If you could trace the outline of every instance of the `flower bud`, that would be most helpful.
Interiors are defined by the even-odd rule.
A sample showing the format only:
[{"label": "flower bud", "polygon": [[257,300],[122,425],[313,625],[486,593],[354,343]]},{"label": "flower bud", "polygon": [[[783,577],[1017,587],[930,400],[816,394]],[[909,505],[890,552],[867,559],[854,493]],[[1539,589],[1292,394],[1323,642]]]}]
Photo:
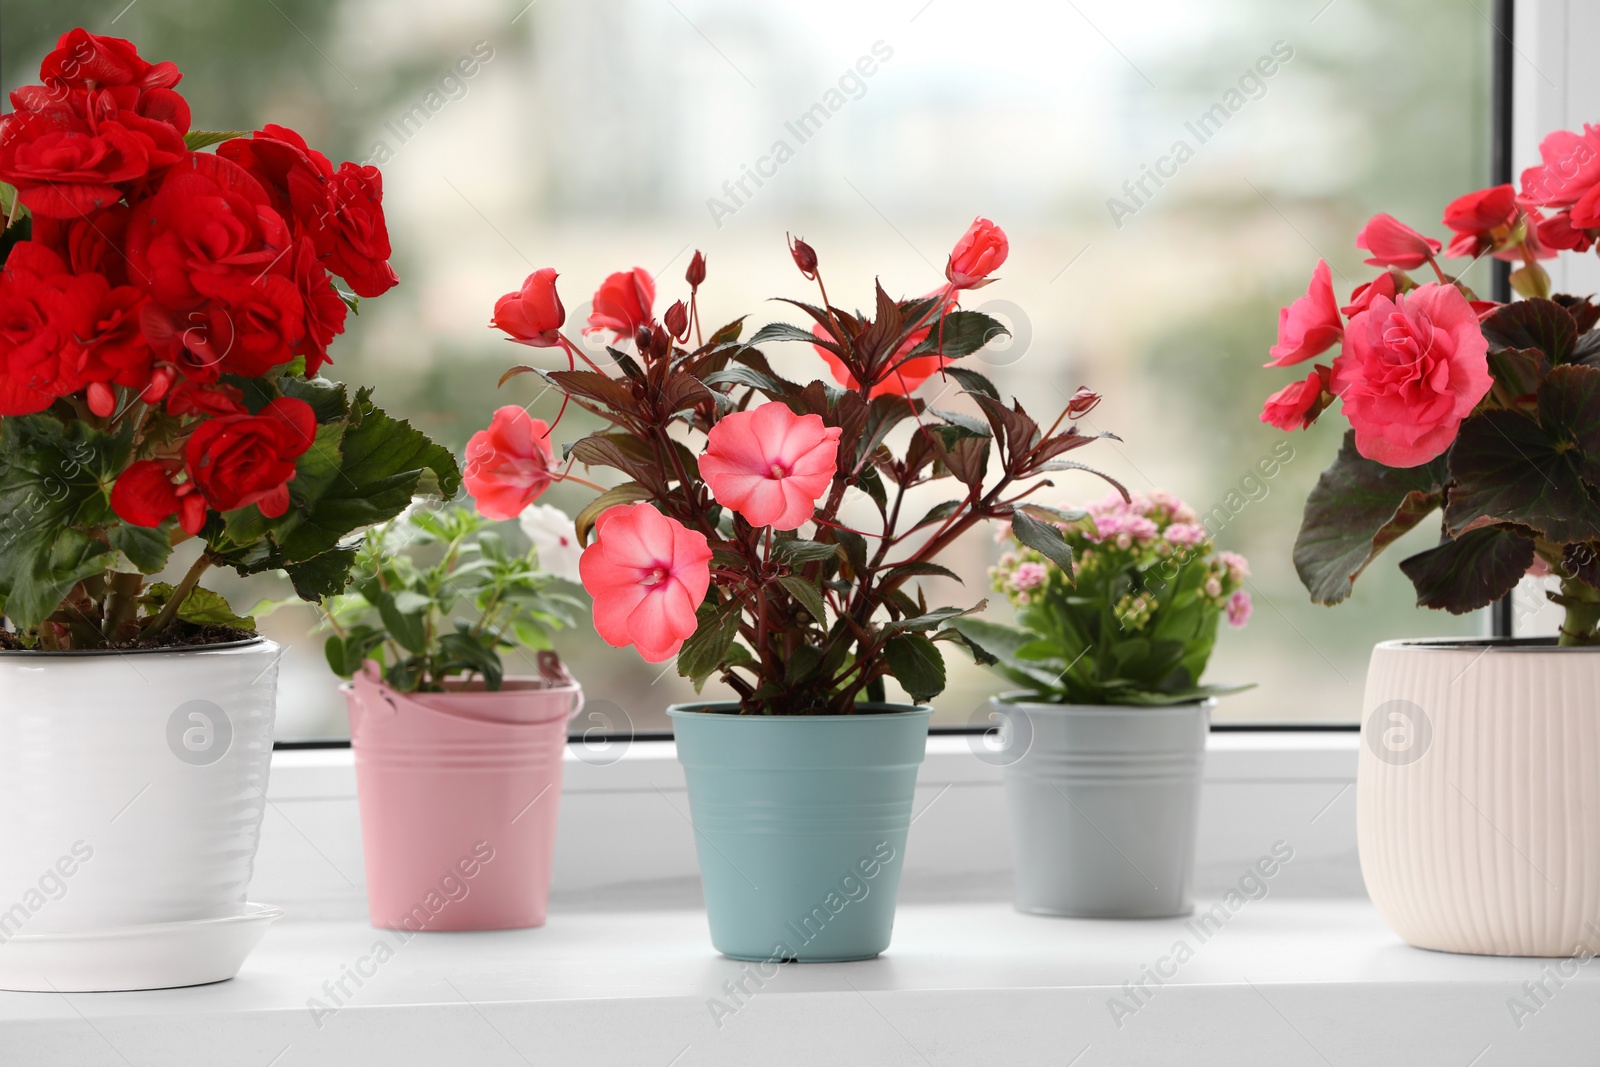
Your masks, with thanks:
[{"label": "flower bud", "polygon": [[672,304],[665,313],[663,320],[666,330],[676,339],[681,342],[687,339],[689,328],[689,318],[687,306],[681,300]]},{"label": "flower bud", "polygon": [[789,245],[792,257],[800,272],[809,280],[815,280],[818,266],[818,259],[814,249],[804,241],[797,238],[789,237]]},{"label": "flower bud", "polygon": [[1086,415],[1096,407],[1102,399],[1101,395],[1084,386],[1080,386],[1068,401],[1067,414],[1070,419],[1076,420]]},{"label": "flower bud", "polygon": [[706,265],[705,258],[702,252],[696,250],[686,273],[686,282],[695,290],[704,282],[706,275]]}]

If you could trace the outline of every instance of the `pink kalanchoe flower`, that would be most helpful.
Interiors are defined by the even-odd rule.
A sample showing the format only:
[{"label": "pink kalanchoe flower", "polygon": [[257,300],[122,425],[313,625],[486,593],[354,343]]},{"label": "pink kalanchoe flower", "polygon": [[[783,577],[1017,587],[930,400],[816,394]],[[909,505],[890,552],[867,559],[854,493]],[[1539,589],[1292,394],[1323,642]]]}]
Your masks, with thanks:
[{"label": "pink kalanchoe flower", "polygon": [[470,437],[465,453],[464,484],[483,516],[497,520],[513,519],[546,490],[555,477],[553,456],[547,423],[532,417],[522,408],[509,404],[496,411],[488,428]]},{"label": "pink kalanchoe flower", "polygon": [[497,301],[491,324],[508,334],[513,340],[535,347],[551,347],[559,343],[560,329],[565,321],[565,311],[556,288],[557,272],[552,268],[542,268],[530,274],[519,291],[506,294]]},{"label": "pink kalanchoe flower", "polygon": [[1010,577],[1010,583],[1013,589],[1024,592],[1038,588],[1047,579],[1048,569],[1044,563],[1028,561],[1017,565]]},{"label": "pink kalanchoe flower", "polygon": [[595,527],[596,539],[583,553],[578,564],[582,583],[594,600],[594,623],[599,636],[615,648],[633,644],[646,662],[659,663],[677,654],[684,641],[697,629],[696,611],[709,590],[711,552],[706,537],[661,514],[647,503],[613,506],[600,515]]},{"label": "pink kalanchoe flower", "polygon": [[1243,590],[1237,590],[1230,597],[1226,605],[1226,612],[1229,624],[1234,628],[1241,628],[1245,626],[1252,614],[1253,604],[1249,593]]},{"label": "pink kalanchoe flower", "polygon": [[1370,265],[1398,267],[1407,270],[1422,266],[1443,249],[1441,243],[1418,232],[1386,213],[1379,213],[1370,220],[1356,238],[1356,247],[1372,252],[1372,257],[1364,261]]},{"label": "pink kalanchoe flower", "polygon": [[1343,399],[1343,410],[1355,432],[1355,445],[1362,456],[1391,467],[1413,467],[1428,462],[1451,446],[1462,422],[1494,384],[1487,365],[1487,345],[1476,313],[1456,286],[1428,283],[1393,300],[1378,298],[1348,325],[1344,354],[1334,365],[1332,391]]},{"label": "pink kalanchoe flower", "polygon": [[974,289],[989,284],[993,279],[988,276],[1005,262],[1009,251],[1008,239],[1002,229],[989,220],[980,217],[976,219],[955,246],[947,262],[946,276],[951,285],[958,289]]},{"label": "pink kalanchoe flower", "polygon": [[1193,547],[1205,541],[1207,537],[1206,531],[1201,526],[1191,523],[1172,523],[1161,533],[1165,540],[1172,545],[1179,548],[1188,548]]},{"label": "pink kalanchoe flower", "polygon": [[1231,579],[1236,582],[1241,582],[1250,576],[1251,572],[1248,562],[1245,557],[1236,552],[1228,551],[1222,551],[1217,554],[1217,560],[1228,568]]},{"label": "pink kalanchoe flower", "polygon": [[1330,270],[1325,260],[1318,260],[1306,294],[1279,311],[1278,342],[1268,351],[1271,359],[1265,366],[1287,366],[1313,358],[1339,342],[1343,332],[1343,324],[1331,282]]},{"label": "pink kalanchoe flower", "polygon": [[699,469],[718,502],[740,513],[752,525],[792,531],[811,518],[815,504],[834,478],[840,427],[825,427],[820,415],[795,415],[787,405],[774,400],[752,410],[725,415],[709,431],[707,451],[699,459]]},{"label": "pink kalanchoe flower", "polygon": [[642,268],[636,267],[631,270],[613,273],[604,280],[593,296],[591,313],[583,333],[587,335],[603,330],[610,330],[619,338],[632,338],[639,327],[650,323],[655,295],[655,284],[651,275]]}]

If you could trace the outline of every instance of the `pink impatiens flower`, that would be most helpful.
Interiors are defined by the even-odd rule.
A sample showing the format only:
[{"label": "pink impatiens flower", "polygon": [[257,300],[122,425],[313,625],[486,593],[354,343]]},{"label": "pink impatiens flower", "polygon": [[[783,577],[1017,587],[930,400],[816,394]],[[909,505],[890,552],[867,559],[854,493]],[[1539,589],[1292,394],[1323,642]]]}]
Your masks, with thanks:
[{"label": "pink impatiens flower", "polygon": [[842,430],[838,427],[826,427],[818,414],[795,415],[787,405],[773,400],[752,410],[725,415],[711,428],[706,452],[699,458],[699,469],[718,502],[740,513],[753,527],[771,526],[779,530],[794,530],[812,517],[816,501],[826,492],[835,474],[838,443]]},{"label": "pink impatiens flower", "polygon": [[1279,315],[1278,340],[1269,353],[1272,358],[1265,366],[1286,366],[1314,358],[1338,342],[1343,334],[1343,325],[1332,286],[1330,270],[1325,260],[1319,260],[1313,274],[1306,294],[1281,310]]},{"label": "pink impatiens flower", "polygon": [[515,519],[556,479],[548,424],[531,416],[521,407],[506,405],[496,411],[488,428],[470,437],[465,453],[464,484],[483,516],[497,520]]},{"label": "pink impatiens flower", "polygon": [[1002,229],[989,220],[977,218],[958,241],[947,262],[946,276],[951,285],[958,289],[976,289],[994,281],[989,276],[1005,262],[1009,251],[1008,239]]},{"label": "pink impatiens flower", "polygon": [[616,272],[606,277],[593,296],[592,309],[583,332],[588,335],[604,330],[612,331],[618,339],[631,339],[638,328],[650,321],[655,295],[655,284],[651,275],[642,268],[636,267],[629,271]]},{"label": "pink impatiens flower", "polygon": [[647,503],[614,506],[601,514],[595,526],[596,540],[584,551],[579,563],[581,581],[594,600],[594,624],[601,638],[614,647],[634,645],[645,660],[656,664],[676,655],[685,640],[697,629],[696,611],[709,590],[711,552],[706,537],[661,514]]}]

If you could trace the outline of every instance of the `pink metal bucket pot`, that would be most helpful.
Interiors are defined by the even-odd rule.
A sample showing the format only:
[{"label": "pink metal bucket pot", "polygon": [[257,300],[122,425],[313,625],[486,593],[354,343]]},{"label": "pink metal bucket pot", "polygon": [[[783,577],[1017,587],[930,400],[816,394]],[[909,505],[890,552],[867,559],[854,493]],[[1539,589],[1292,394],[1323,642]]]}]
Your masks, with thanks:
[{"label": "pink metal bucket pot", "polygon": [[372,662],[343,689],[348,699],[371,922],[375,927],[429,932],[537,927],[545,923],[568,722],[583,706],[582,690],[553,656],[541,655],[542,678],[507,678],[501,691],[485,692],[480,681],[439,693],[400,693],[385,685]]}]

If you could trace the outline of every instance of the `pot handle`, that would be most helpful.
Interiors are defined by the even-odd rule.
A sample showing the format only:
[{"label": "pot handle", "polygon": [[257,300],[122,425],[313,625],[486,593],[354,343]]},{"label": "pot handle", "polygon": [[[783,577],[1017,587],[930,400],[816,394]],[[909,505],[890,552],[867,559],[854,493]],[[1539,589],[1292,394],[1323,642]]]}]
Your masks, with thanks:
[{"label": "pot handle", "polygon": [[582,687],[571,674],[555,652],[551,650],[542,650],[537,653],[536,661],[541,677],[553,687],[573,687],[575,691],[573,706],[567,716],[569,721],[577,717],[585,706],[586,698]]}]

